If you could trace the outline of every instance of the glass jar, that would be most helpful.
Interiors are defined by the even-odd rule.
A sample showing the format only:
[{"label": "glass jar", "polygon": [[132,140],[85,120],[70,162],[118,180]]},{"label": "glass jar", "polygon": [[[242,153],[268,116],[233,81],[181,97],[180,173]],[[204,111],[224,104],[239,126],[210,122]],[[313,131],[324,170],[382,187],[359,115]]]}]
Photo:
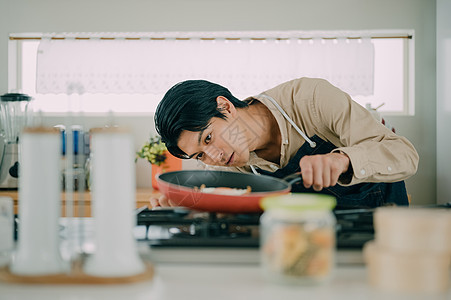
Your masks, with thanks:
[{"label": "glass jar", "polygon": [[262,200],[262,206],[265,211],[260,220],[261,226],[261,241],[260,245],[261,259],[261,264],[266,275],[272,280],[285,283],[306,284],[321,283],[329,278],[334,268],[335,262],[335,228],[336,220],[331,210],[335,207],[336,201],[333,196],[318,194],[307,194],[302,193],[268,197]]}]

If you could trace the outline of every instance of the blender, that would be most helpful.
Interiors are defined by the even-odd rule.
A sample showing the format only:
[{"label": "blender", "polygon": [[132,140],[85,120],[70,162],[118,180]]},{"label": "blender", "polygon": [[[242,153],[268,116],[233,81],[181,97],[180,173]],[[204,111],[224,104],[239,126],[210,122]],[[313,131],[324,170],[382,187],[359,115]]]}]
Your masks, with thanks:
[{"label": "blender", "polygon": [[17,189],[18,185],[19,169],[19,136],[23,128],[29,125],[31,120],[29,105],[32,98],[28,95],[17,93],[9,93],[1,96],[0,107],[0,122],[1,126],[0,131],[0,189]]}]

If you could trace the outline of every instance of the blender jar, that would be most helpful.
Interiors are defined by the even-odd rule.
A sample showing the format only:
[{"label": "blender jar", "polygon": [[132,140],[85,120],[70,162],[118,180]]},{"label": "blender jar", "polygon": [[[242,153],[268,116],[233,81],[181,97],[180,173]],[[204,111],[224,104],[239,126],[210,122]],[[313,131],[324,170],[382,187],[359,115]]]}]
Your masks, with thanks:
[{"label": "blender jar", "polygon": [[1,153],[0,160],[0,188],[17,188],[18,184],[17,179],[19,175],[19,165],[18,161],[19,151],[19,136],[24,127],[28,126],[31,121],[31,110],[29,109],[29,105],[32,98],[28,95],[16,93],[9,93],[0,96],[0,136],[0,149]]}]

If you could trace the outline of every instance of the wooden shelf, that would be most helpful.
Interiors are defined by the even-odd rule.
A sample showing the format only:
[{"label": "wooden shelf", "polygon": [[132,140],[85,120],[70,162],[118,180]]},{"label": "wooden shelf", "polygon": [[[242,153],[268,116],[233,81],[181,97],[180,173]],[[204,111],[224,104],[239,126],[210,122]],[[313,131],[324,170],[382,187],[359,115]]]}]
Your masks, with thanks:
[{"label": "wooden shelf", "polygon": [[[80,196],[77,192],[73,194],[74,202],[73,200],[74,211],[74,216],[79,217],[79,216],[90,217],[91,215],[91,194],[88,190]],[[149,200],[152,195],[157,195],[159,191],[155,191],[151,188],[146,188],[142,189],[136,189],[136,208],[140,208],[144,206],[149,206]],[[17,190],[4,190],[0,192],[0,196],[13,198],[14,210],[15,214],[18,214],[19,199]],[[62,205],[62,216],[66,216],[66,193],[63,192],[61,195]]]}]

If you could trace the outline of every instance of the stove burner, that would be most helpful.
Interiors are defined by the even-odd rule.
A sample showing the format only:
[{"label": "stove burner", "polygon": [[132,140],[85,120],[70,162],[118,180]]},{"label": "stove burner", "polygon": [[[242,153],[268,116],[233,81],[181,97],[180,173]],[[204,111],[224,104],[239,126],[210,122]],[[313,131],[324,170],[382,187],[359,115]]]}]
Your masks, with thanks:
[{"label": "stove burner", "polygon": [[259,238],[258,231],[260,214],[229,214],[209,213],[192,211],[182,208],[170,209],[144,210],[138,214],[138,226],[147,226],[147,239],[151,246],[192,246],[197,247],[202,246],[207,247],[211,246],[232,247],[258,247],[259,243]]}]

